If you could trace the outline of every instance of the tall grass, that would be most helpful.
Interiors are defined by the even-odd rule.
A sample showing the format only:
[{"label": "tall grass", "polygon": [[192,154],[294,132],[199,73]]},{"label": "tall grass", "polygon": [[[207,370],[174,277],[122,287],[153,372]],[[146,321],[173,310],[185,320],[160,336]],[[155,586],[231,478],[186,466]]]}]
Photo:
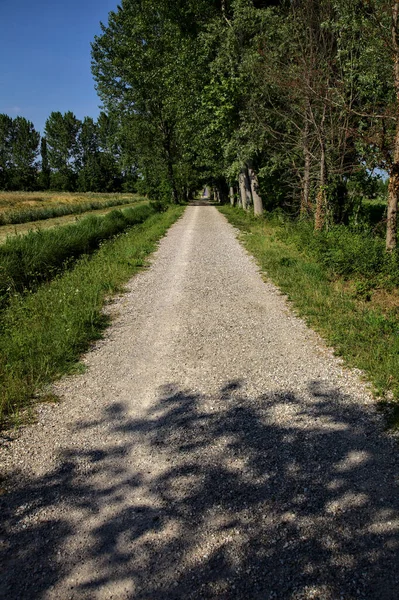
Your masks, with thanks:
[{"label": "tall grass", "polygon": [[53,278],[83,254],[91,253],[104,241],[124,231],[131,226],[142,222],[154,213],[154,207],[146,205],[119,211],[113,211],[104,216],[89,216],[82,219],[78,223],[46,230],[30,232],[26,235],[9,238],[0,248],[0,308],[4,307],[12,294],[19,293],[36,289],[38,285]]},{"label": "tall grass", "polygon": [[28,406],[34,395],[55,378],[72,370],[80,356],[89,346],[90,342],[99,337],[106,323],[102,307],[107,296],[121,290],[121,285],[144,265],[145,259],[156,247],[156,243],[183,211],[183,207],[173,207],[166,212],[152,215],[144,223],[133,227],[114,240],[106,243],[91,257],[84,256],[74,268],[41,287],[35,294],[14,297],[9,307],[3,314],[0,341],[0,415],[3,425],[15,421],[22,408]]},{"label": "tall grass", "polygon": [[98,210],[112,207],[125,205],[140,201],[143,198],[115,198],[104,200],[93,200],[77,203],[48,204],[47,206],[35,207],[37,206],[18,208],[20,209],[6,210],[0,213],[0,226],[38,221],[53,218],[60,217],[72,214],[81,214],[93,210]]},{"label": "tall grass", "polygon": [[293,245],[299,250],[311,255],[326,268],[331,275],[348,278],[357,277],[370,279],[375,285],[384,285],[390,287],[399,285],[399,252],[390,254],[385,253],[385,243],[383,239],[373,234],[372,230],[367,226],[353,228],[341,225],[331,227],[327,230],[315,234],[312,222],[296,222],[273,215],[268,215],[266,219],[279,239]]},{"label": "tall grass", "polygon": [[[342,356],[348,364],[364,371],[373,383],[378,394],[388,398],[391,393],[395,401],[399,400],[399,315],[397,307],[381,306],[358,297],[347,282],[357,282],[359,275],[366,276],[369,268],[375,276],[390,277],[389,286],[397,280],[396,257],[386,259],[379,242],[370,237],[348,231],[334,231],[317,236],[305,225],[283,222],[276,217],[257,219],[239,210],[229,207],[220,207],[221,212],[241,231],[243,244],[256,259],[262,270],[288,297],[299,314],[335,348],[336,353]],[[399,425],[398,419],[394,424]]]}]

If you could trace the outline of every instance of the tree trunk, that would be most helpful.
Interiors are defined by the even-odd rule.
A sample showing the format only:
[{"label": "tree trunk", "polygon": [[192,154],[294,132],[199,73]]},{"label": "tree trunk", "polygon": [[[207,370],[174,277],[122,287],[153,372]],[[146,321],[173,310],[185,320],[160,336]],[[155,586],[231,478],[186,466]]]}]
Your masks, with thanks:
[{"label": "tree trunk", "polygon": [[240,201],[239,203],[241,207],[242,207],[245,211],[247,207],[246,194],[245,183],[245,179],[243,170],[241,170],[239,174],[239,195]]},{"label": "tree trunk", "polygon": [[[388,207],[387,218],[386,241],[386,248],[387,252],[391,252],[397,247],[397,219],[399,188],[399,120],[396,121],[396,129],[393,160],[390,171],[390,177],[388,191]],[[399,1],[395,1],[392,7],[392,39],[395,53],[394,56],[394,83],[396,92],[397,112],[399,117],[399,46],[398,39]]]},{"label": "tree trunk", "polygon": [[399,188],[399,127],[397,126],[398,131],[396,132],[395,141],[395,155],[397,155],[390,171],[390,176],[388,190],[388,204],[387,217],[386,240],[386,251],[391,252],[397,247],[397,217]]},{"label": "tree trunk", "polygon": [[303,144],[304,166],[304,172],[302,184],[300,214],[302,217],[309,216],[311,212],[310,197],[310,182],[311,160],[311,154],[309,148],[309,122],[307,117],[303,134]]},{"label": "tree trunk", "polygon": [[326,164],[325,147],[323,142],[321,145],[320,172],[319,188],[316,200],[315,223],[315,231],[321,231],[324,227],[326,218],[327,206],[327,195],[326,191],[327,179],[327,169]]},{"label": "tree trunk", "polygon": [[167,161],[168,177],[172,192],[172,203],[176,204],[178,201],[178,195],[174,177],[173,168],[173,164],[171,158],[170,153],[167,149]]},{"label": "tree trunk", "polygon": [[239,177],[238,185],[236,189],[237,189],[237,206],[241,208],[242,208],[242,201],[241,190],[240,183],[240,179]]},{"label": "tree trunk", "polygon": [[261,216],[263,213],[263,202],[261,197],[259,193],[259,185],[257,175],[253,168],[251,164],[248,165],[248,172],[249,176],[252,195],[254,208],[254,216]]},{"label": "tree trunk", "polygon": [[246,210],[248,210],[253,203],[252,195],[251,190],[251,184],[249,176],[247,167],[245,165],[244,172],[245,193],[246,197]]},{"label": "tree trunk", "polygon": [[320,165],[319,188],[316,199],[315,224],[314,226],[316,231],[321,231],[324,227],[326,219],[327,207],[327,194],[326,190],[327,182],[327,174],[326,153],[325,142],[324,127],[326,115],[326,104],[323,108],[323,113],[320,125],[319,132],[320,156]]},{"label": "tree trunk", "polygon": [[233,186],[230,186],[229,189],[229,193],[230,203],[233,207],[235,203],[234,190]]},{"label": "tree trunk", "polygon": [[251,186],[248,174],[247,168],[246,166],[241,169],[240,174],[240,192],[242,204],[242,208],[247,211],[252,204]]}]

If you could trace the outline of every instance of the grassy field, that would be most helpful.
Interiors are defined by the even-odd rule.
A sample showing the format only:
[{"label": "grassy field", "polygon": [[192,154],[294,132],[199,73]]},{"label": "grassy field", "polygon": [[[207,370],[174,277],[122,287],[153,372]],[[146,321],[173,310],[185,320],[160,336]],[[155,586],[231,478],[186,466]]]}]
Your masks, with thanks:
[{"label": "grassy field", "polygon": [[308,236],[310,228],[284,223],[275,218],[257,219],[241,211],[227,206],[219,208],[232,224],[241,230],[241,238],[245,247],[256,259],[262,270],[288,297],[297,312],[334,347],[336,353],[344,358],[346,364],[360,369],[367,375],[386,410],[392,427],[399,427],[399,294],[395,283],[398,279],[397,256],[386,258],[383,251],[383,241],[360,234],[352,234],[346,230],[317,238],[312,234]]},{"label": "grassy field", "polygon": [[123,201],[127,199],[132,199],[132,197],[140,197],[136,194],[128,193],[95,193],[89,192],[85,193],[73,192],[53,192],[49,191],[31,192],[14,192],[0,191],[0,212],[13,209],[18,210],[23,208],[42,207],[44,203],[49,206],[62,204],[67,205],[74,205],[92,201],[107,201],[112,200]]},{"label": "grassy field", "polygon": [[43,231],[32,231],[26,235],[9,238],[0,248],[0,309],[4,308],[15,293],[20,294],[34,291],[41,284],[52,279],[68,268],[72,267],[74,263],[82,254],[89,254],[96,250],[104,241],[123,232],[132,226],[145,221],[149,217],[156,212],[152,205],[147,204],[121,210],[113,210],[103,217],[91,215],[81,219],[77,223]]},{"label": "grassy field", "polygon": [[165,212],[153,214],[143,223],[132,227],[114,240],[104,243],[96,253],[90,257],[86,255],[70,270],[48,283],[44,284],[33,294],[13,296],[9,307],[2,314],[0,325],[0,419],[3,427],[17,424],[29,414],[29,407],[48,382],[75,369],[80,356],[100,334],[108,322],[101,310],[105,301],[111,294],[121,291],[123,284],[146,264],[146,257],[155,250],[158,241],[183,212],[184,207],[174,207]]},{"label": "grassy field", "polygon": [[63,192],[0,192],[0,225],[8,225],[48,219],[73,214],[79,214],[84,212],[135,203],[144,200],[139,195],[130,193],[122,194],[73,193]]},{"label": "grassy field", "polygon": [[75,223],[85,217],[90,215],[95,216],[103,216],[116,209],[125,209],[139,206],[149,204],[149,200],[141,200],[139,199],[132,203],[112,205],[105,208],[93,209],[86,211],[77,213],[73,213],[58,217],[49,218],[41,220],[0,226],[0,244],[5,242],[7,238],[26,234],[32,231],[37,231],[49,229]]}]

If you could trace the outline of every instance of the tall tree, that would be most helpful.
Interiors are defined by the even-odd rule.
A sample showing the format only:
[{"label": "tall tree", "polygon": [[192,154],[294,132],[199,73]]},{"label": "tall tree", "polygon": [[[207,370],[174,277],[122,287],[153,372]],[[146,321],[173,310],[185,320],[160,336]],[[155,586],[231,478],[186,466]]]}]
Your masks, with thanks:
[{"label": "tall tree", "polygon": [[131,131],[130,138],[135,146],[143,181],[148,183],[151,193],[157,193],[173,200],[184,197],[187,186],[192,184],[192,163],[196,160],[189,142],[195,137],[196,113],[193,103],[198,101],[202,83],[199,74],[196,38],[200,25],[199,6],[209,9],[212,3],[202,2],[173,3],[160,0],[124,0],[116,12],[110,14],[108,25],[102,27],[104,33],[96,38],[92,46],[93,72],[99,93],[109,114],[119,114],[123,127],[128,126]]},{"label": "tall tree", "polygon": [[70,110],[64,114],[57,112],[52,112],[46,122],[45,127],[45,134],[47,141],[49,164],[51,168],[51,186],[57,189],[67,190],[71,190],[75,189],[78,169],[80,165],[79,160],[79,154],[78,135],[82,124]]},{"label": "tall tree", "polygon": [[22,117],[18,116],[13,120],[12,129],[12,143],[13,179],[12,186],[15,189],[30,190],[34,188],[37,174],[36,161],[38,154],[40,135],[35,129],[33,123]]},{"label": "tall tree", "polygon": [[42,136],[40,144],[41,163],[41,167],[38,180],[39,187],[47,191],[50,187],[50,178],[51,172],[49,164],[48,156],[47,143],[46,137]]},{"label": "tall tree", "polygon": [[12,118],[5,114],[0,114],[0,189],[8,189],[10,182],[10,170],[12,166],[12,141],[13,123]]},{"label": "tall tree", "polygon": [[[389,253],[397,247],[397,216],[399,193],[399,2],[386,0],[358,0],[352,3],[348,0],[334,0],[334,7],[337,13],[340,32],[340,56],[346,58],[346,71],[340,88],[346,91],[349,85],[355,88],[354,100],[349,107],[350,111],[359,118],[355,133],[360,162],[364,163],[371,170],[377,167],[385,170],[389,173],[388,208],[386,235],[386,248]],[[348,37],[355,41],[357,51],[355,57],[348,50],[351,46]]]}]

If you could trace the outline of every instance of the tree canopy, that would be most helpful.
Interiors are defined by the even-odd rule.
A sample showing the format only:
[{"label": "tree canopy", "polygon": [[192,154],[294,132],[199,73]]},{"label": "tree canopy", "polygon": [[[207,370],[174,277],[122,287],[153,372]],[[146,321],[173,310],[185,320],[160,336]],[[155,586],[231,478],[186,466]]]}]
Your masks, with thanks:
[{"label": "tree canopy", "polygon": [[210,186],[219,200],[235,202],[259,215],[265,209],[278,208],[295,217],[313,219],[316,231],[335,223],[349,222],[362,196],[375,188],[376,177],[385,173],[389,178],[387,224],[387,251],[396,248],[399,184],[399,1],[363,0],[121,0],[92,44],[92,71],[103,109],[96,122],[89,116],[80,121],[73,113],[52,112],[47,121],[43,140],[28,120],[0,115],[0,187],[4,189],[33,189],[39,187],[89,191],[112,191],[137,189],[155,199],[178,202],[188,199],[205,184]]}]

